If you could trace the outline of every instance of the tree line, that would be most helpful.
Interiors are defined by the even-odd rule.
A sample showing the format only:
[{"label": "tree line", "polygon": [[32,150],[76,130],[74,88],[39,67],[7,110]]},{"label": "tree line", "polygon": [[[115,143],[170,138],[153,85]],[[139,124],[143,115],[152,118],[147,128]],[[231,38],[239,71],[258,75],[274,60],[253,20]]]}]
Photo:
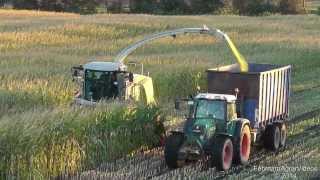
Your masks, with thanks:
[{"label": "tree line", "polygon": [[176,14],[230,14],[253,15],[260,15],[266,13],[273,13],[294,14],[305,13],[305,0],[159,0],[131,0],[133,1],[131,9],[132,11],[137,13],[141,12],[143,13]]},{"label": "tree line", "polygon": [[7,3],[11,4],[14,9],[30,9],[47,11],[68,12],[72,12],[76,13],[87,14],[96,13],[97,11],[97,7],[100,5],[98,0],[10,0],[2,3]]},{"label": "tree line", "polygon": [[[230,14],[253,15],[260,15],[268,13],[296,14],[305,12],[304,6],[305,0],[130,0],[128,6],[129,10],[125,12],[140,13],[165,14]],[[115,13],[119,13],[123,11],[123,1],[119,0],[113,0],[111,4],[109,0],[12,0],[10,1],[14,9],[35,9],[48,11],[69,12],[81,13],[82,14],[97,13],[102,8],[107,9],[107,12]]]}]

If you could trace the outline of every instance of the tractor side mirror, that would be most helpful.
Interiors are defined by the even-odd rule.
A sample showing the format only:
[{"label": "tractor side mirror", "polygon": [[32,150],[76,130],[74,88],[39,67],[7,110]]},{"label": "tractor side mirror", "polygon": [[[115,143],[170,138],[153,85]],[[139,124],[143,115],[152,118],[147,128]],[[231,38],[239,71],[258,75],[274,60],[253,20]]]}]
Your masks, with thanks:
[{"label": "tractor side mirror", "polygon": [[75,66],[77,67],[72,67],[71,69],[73,80],[82,78],[83,73],[83,69],[84,70],[82,66]]},{"label": "tractor side mirror", "polygon": [[129,75],[129,82],[133,83],[132,82],[134,81],[134,77],[132,72],[130,72]]}]

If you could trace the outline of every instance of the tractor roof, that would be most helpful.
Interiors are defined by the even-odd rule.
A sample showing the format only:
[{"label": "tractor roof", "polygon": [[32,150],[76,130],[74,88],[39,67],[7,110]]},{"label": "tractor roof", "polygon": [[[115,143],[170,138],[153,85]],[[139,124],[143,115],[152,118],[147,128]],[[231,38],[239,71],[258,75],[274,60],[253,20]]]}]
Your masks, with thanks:
[{"label": "tractor roof", "polygon": [[94,70],[99,71],[111,71],[109,72],[118,71],[126,71],[126,66],[124,64],[116,62],[91,62],[89,63],[88,63],[84,65],[84,69]]},{"label": "tractor roof", "polygon": [[232,102],[236,101],[236,97],[235,95],[219,94],[205,93],[201,93],[197,95],[196,98],[197,99],[202,99],[217,100],[226,100],[228,102]]}]

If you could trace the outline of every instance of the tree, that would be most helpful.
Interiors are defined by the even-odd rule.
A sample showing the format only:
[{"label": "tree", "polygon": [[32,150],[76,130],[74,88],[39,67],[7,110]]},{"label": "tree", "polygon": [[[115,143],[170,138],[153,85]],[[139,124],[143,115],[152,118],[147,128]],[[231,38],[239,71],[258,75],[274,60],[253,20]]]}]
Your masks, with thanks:
[{"label": "tree", "polygon": [[64,1],[60,0],[39,0],[39,5],[41,10],[52,11],[56,11],[58,12],[65,11],[66,5],[66,3]]},{"label": "tree", "polygon": [[17,9],[39,9],[39,5],[38,0],[13,0],[12,3],[14,8]]},{"label": "tree", "polygon": [[186,13],[190,10],[188,6],[187,5],[184,0],[161,0],[160,3],[160,8],[163,13],[168,14],[182,14]]},{"label": "tree", "polygon": [[130,8],[131,12],[136,13],[154,13],[158,10],[157,6],[158,4],[156,0],[131,0],[130,3]]},{"label": "tree", "polygon": [[280,5],[280,9],[281,13],[286,14],[298,14],[305,13],[306,9],[305,11],[305,4],[304,0],[281,0]]},{"label": "tree", "polygon": [[193,13],[198,14],[211,13],[220,8],[221,6],[222,8],[222,1],[218,0],[190,0],[190,11]]},{"label": "tree", "polygon": [[96,9],[99,4],[97,0],[13,0],[13,7],[17,9],[37,9],[49,11],[63,11],[79,13],[84,14],[95,13]]}]

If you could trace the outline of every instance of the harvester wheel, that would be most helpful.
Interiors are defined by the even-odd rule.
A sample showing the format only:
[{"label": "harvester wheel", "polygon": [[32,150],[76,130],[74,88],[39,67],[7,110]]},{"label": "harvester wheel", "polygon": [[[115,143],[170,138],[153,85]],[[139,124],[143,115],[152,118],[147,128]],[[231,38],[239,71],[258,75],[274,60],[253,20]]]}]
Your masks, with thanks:
[{"label": "harvester wheel", "polygon": [[277,151],[279,149],[281,136],[280,129],[278,125],[274,124],[272,124],[267,127],[265,131],[264,141],[265,145],[266,148],[271,150],[273,151]]},{"label": "harvester wheel", "polygon": [[165,147],[164,152],[166,164],[167,164],[169,168],[173,168],[172,169],[181,167],[183,164],[183,160],[179,160],[178,157],[178,153],[183,143],[184,139],[184,135],[183,134],[173,133],[175,134],[171,134],[165,141]]},{"label": "harvester wheel", "polygon": [[280,147],[285,147],[286,143],[287,130],[286,127],[285,123],[282,123],[279,128],[280,128]]},{"label": "harvester wheel", "polygon": [[251,148],[251,136],[250,129],[248,125],[244,125],[241,131],[240,130],[240,134],[235,142],[235,152],[234,154],[235,158],[235,162],[239,164],[247,164],[249,159]]},{"label": "harvester wheel", "polygon": [[231,139],[227,137],[218,137],[215,142],[214,146],[213,159],[212,157],[213,164],[218,168],[216,169],[226,171],[231,168],[233,157],[233,145]]}]

